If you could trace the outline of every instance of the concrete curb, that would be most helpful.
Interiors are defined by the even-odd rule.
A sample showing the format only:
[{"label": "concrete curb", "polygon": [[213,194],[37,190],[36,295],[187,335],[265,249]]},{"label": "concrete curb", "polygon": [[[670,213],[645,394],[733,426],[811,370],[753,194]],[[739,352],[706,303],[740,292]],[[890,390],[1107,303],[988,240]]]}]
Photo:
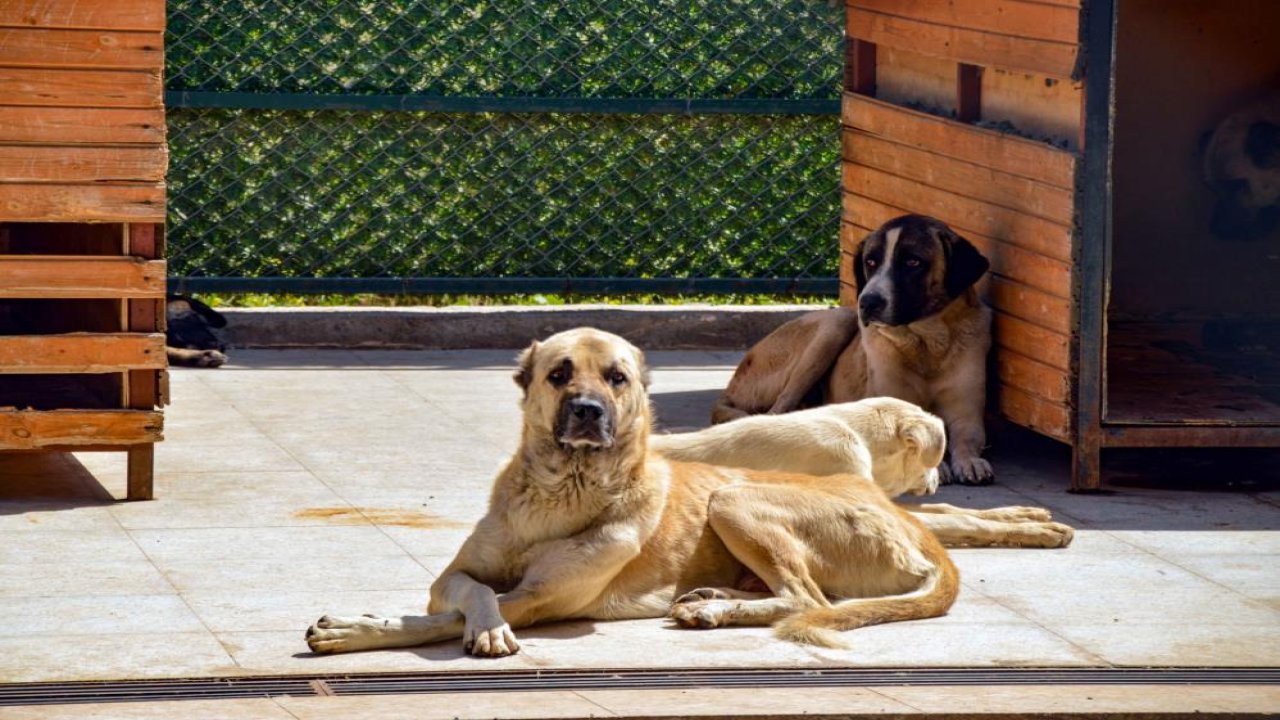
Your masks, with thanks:
[{"label": "concrete curb", "polygon": [[233,347],[274,348],[323,347],[426,349],[518,349],[539,338],[577,326],[592,326],[621,335],[645,350],[710,349],[745,349],[783,323],[822,305],[737,306],[685,305],[671,306],[599,305],[576,305],[551,307],[506,306],[423,308],[368,308],[360,307],[223,309]]}]

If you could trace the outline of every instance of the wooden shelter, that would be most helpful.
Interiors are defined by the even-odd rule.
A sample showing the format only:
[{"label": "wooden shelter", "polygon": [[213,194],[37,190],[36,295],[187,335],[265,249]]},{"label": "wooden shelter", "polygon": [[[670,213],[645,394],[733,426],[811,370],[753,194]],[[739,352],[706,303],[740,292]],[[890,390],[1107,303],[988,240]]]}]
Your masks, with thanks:
[{"label": "wooden shelter", "polygon": [[860,238],[891,217],[908,212],[937,216],[974,242],[993,262],[985,294],[995,311],[994,404],[1007,419],[1074,446],[1073,488],[1098,488],[1103,447],[1280,446],[1280,339],[1225,346],[1208,338],[1225,327],[1266,328],[1280,321],[1280,238],[1256,244],[1224,243],[1209,236],[1211,192],[1202,180],[1198,138],[1241,104],[1280,89],[1280,3],[1257,0],[963,0],[848,0],[847,63],[843,113],[842,303],[854,303],[853,253]]},{"label": "wooden shelter", "polygon": [[128,453],[128,498],[144,499],[152,496],[153,443],[161,439],[165,381],[164,314],[165,279],[164,238],[166,148],[162,85],[165,8],[163,0],[114,0],[110,2],[78,2],[74,0],[7,0],[0,4],[0,451],[122,450]]}]

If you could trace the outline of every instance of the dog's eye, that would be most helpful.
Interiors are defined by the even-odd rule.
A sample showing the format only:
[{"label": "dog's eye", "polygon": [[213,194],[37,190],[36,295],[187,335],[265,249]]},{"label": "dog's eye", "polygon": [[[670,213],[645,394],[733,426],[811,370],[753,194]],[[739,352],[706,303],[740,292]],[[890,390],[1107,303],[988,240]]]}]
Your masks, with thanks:
[{"label": "dog's eye", "polygon": [[620,371],[616,370],[606,373],[606,378],[609,383],[614,386],[619,386],[625,384],[627,381],[627,376]]},{"label": "dog's eye", "polygon": [[566,374],[563,369],[555,369],[549,373],[547,377],[548,381],[555,385],[563,385],[566,381]]},{"label": "dog's eye", "polygon": [[910,268],[919,268],[922,264],[921,260],[917,258],[908,258],[905,263],[906,266]]},{"label": "dog's eye", "polygon": [[877,260],[871,259],[865,259],[865,266],[870,269],[874,269],[878,264]]}]

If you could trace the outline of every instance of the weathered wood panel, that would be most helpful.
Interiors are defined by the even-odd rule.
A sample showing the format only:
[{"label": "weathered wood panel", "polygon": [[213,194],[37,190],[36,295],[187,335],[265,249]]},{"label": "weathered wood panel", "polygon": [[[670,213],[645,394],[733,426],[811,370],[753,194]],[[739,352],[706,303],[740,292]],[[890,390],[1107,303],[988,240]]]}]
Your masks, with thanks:
[{"label": "weathered wood panel", "polygon": [[55,447],[66,448],[90,446],[124,446],[157,442],[162,440],[163,417],[160,412],[132,410],[107,410],[89,411],[67,410],[40,411],[20,410],[0,410],[0,450],[28,450]]},{"label": "weathered wood panel", "polygon": [[0,143],[75,144],[163,144],[166,134],[164,111],[160,108],[145,109],[111,108],[94,109],[12,106],[0,106]]},{"label": "weathered wood panel", "polygon": [[1027,178],[994,170],[985,164],[959,160],[946,155],[918,149],[857,130],[846,128],[842,133],[842,156],[847,161],[879,169],[926,185],[1029,214],[1066,225],[1073,221],[1074,197],[1072,191]]},{"label": "weathered wood panel", "polygon": [[25,183],[0,183],[0,220],[42,222],[163,222],[165,218],[165,187],[163,183],[140,185],[81,185]]},{"label": "weathered wood panel", "polygon": [[1070,341],[1067,335],[1044,328],[1010,315],[1006,312],[996,312],[993,324],[993,336],[998,347],[1008,349],[1063,371],[1070,370]]},{"label": "weathered wood panel", "polygon": [[39,69],[11,67],[0,67],[0,96],[6,105],[25,105],[92,108],[113,107],[147,108],[162,107],[162,84],[160,71],[85,70]]},{"label": "weathered wood panel", "polygon": [[844,125],[903,144],[938,154],[989,167],[997,171],[1031,179],[1073,192],[1076,168],[1076,157],[1073,153],[1056,148],[1044,143],[955,122],[944,118],[878,101],[874,99],[846,92],[842,102],[842,121]]},{"label": "weathered wood panel", "polygon": [[1070,44],[1078,43],[1080,14],[1077,7],[1013,0],[966,0],[962,2],[940,2],[936,0],[850,0],[849,7],[914,19],[934,24],[1013,36]]},{"label": "weathered wood panel", "polygon": [[989,295],[991,304],[1009,314],[1043,328],[1068,336],[1071,331],[1071,306],[1068,300],[1056,297],[1030,287],[997,276],[991,279]]},{"label": "weathered wood panel", "polygon": [[166,290],[166,263],[161,260],[143,261],[129,256],[66,256],[0,255],[0,298],[123,298],[132,297],[163,298]]},{"label": "weathered wood panel", "polygon": [[0,6],[0,25],[59,28],[82,28],[163,31],[165,27],[165,5],[163,0],[117,0],[90,2],[83,0],[5,0]]},{"label": "weathered wood panel", "polygon": [[1002,414],[1010,420],[1018,424],[1054,438],[1069,442],[1071,437],[1071,426],[1070,411],[1065,405],[1057,404],[1038,398],[1015,387],[1005,384],[1000,387],[998,406]]},{"label": "weathered wood panel", "polygon": [[167,150],[164,146],[142,147],[92,147],[0,145],[0,182],[58,182],[65,183],[158,182],[164,179],[167,166]]},{"label": "weathered wood panel", "polygon": [[1009,350],[1001,349],[996,354],[997,376],[1004,386],[1012,386],[1036,396],[1041,399],[1062,405],[1069,401],[1071,385],[1069,375],[1067,371],[1051,367]]},{"label": "weathered wood panel", "polygon": [[991,67],[982,76],[982,116],[984,120],[1011,124],[1019,132],[1042,138],[1051,138],[1058,149],[1073,152],[1078,151],[1081,143],[1084,95],[1083,82],[1060,79]]},{"label": "weathered wood panel", "polygon": [[83,30],[0,27],[0,65],[20,67],[61,67],[70,68],[159,70],[164,66],[163,33],[109,30]]},{"label": "weathered wood panel", "polygon": [[847,36],[884,46],[904,48],[966,63],[1034,72],[1062,78],[1070,77],[1076,68],[1078,46],[1073,42],[1056,42],[929,23],[915,19],[860,9],[855,1],[854,6],[849,8],[847,14]]},{"label": "weathered wood panel", "polygon": [[1064,261],[1070,259],[1072,231],[1070,226],[1056,223],[1026,213],[946,191],[862,165],[844,163],[842,167],[843,186],[846,192],[895,207],[903,208],[937,217],[959,231],[980,235]]},{"label": "weathered wood panel", "polygon": [[22,335],[0,336],[0,373],[93,373],[118,372],[133,369],[157,369],[165,367],[164,335],[159,333],[71,333],[58,335]]}]

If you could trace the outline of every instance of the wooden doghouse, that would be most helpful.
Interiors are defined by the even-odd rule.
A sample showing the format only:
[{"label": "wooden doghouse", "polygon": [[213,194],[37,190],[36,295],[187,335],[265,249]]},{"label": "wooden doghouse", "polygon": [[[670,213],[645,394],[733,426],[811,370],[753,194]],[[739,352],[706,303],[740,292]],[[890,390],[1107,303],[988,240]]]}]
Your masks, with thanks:
[{"label": "wooden doghouse", "polygon": [[161,436],[165,360],[163,326],[166,270],[162,259],[167,153],[162,95],[164,0],[115,0],[106,3],[69,0],[6,0],[0,3],[0,451],[124,450],[128,453],[128,498],[141,500],[152,496],[153,445]]},{"label": "wooden doghouse", "polygon": [[1153,0],[848,0],[846,92],[843,103],[842,303],[854,303],[853,253],[860,238],[891,217],[908,212],[936,215],[973,241],[993,262],[984,290],[995,311],[993,381],[997,409],[1008,419],[1074,446],[1073,488],[1099,486],[1101,449],[1112,447],[1279,446],[1280,442],[1280,341],[1272,330],[1280,319],[1280,236],[1246,244],[1220,241],[1209,232],[1213,194],[1201,177],[1200,137],[1236,108],[1280,88],[1280,3],[1263,1]]}]

